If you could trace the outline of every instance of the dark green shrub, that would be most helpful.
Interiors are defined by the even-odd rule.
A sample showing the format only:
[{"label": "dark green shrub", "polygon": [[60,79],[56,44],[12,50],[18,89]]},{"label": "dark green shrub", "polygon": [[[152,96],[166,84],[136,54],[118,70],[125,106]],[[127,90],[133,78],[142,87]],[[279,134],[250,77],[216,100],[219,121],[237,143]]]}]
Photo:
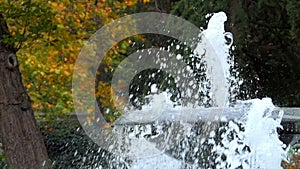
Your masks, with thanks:
[{"label": "dark green shrub", "polygon": [[0,154],[0,168],[3,169],[8,169],[8,167],[6,161],[5,154],[3,153],[4,154]]},{"label": "dark green shrub", "polygon": [[112,154],[102,149],[96,144],[87,136],[77,120],[66,120],[62,121],[40,122],[40,127],[42,134],[44,138],[49,157],[53,163],[53,168],[58,169],[92,169],[100,167],[104,168],[108,168],[117,169],[122,168],[126,169],[125,164],[119,161],[121,160]]}]

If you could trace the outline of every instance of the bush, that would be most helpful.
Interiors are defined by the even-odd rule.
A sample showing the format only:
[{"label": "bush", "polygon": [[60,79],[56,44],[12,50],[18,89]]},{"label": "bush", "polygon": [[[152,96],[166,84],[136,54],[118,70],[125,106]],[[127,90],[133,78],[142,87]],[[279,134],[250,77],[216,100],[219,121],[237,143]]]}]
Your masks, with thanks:
[{"label": "bush", "polygon": [[4,169],[8,169],[8,167],[6,161],[5,154],[4,153],[0,153],[0,168]]},{"label": "bush", "polygon": [[77,120],[65,120],[63,121],[48,121],[40,122],[40,126],[41,132],[44,137],[45,143],[48,153],[49,157],[52,161],[54,169],[76,169],[101,168],[106,168],[117,169],[122,168],[126,169],[125,163],[120,162],[120,159],[112,154],[102,149],[96,144],[87,136]]}]

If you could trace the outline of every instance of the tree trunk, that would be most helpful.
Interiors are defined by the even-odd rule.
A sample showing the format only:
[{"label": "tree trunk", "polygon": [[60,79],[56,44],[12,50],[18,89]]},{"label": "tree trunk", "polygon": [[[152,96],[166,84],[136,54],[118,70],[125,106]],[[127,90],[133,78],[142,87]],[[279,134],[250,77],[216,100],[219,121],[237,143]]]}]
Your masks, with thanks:
[{"label": "tree trunk", "polygon": [[[35,120],[31,105],[31,102],[26,90],[22,83],[21,74],[19,70],[19,67],[15,53],[2,42],[0,45],[0,134],[4,148],[5,153],[9,167],[13,169],[33,169],[50,168],[50,162],[48,159],[47,153],[42,136]],[[4,34],[7,34],[7,27],[2,15],[0,13],[0,39],[3,39]]]}]

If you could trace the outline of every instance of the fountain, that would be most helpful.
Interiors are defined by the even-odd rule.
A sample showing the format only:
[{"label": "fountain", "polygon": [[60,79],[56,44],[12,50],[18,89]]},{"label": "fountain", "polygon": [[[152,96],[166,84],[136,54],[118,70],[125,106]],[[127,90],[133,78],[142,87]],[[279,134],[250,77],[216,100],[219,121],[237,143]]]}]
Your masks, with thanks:
[{"label": "fountain", "polygon": [[[224,106],[228,106],[228,94],[224,95],[229,89],[228,83],[216,82],[223,78],[217,77],[215,67],[217,60],[205,59],[208,66],[206,75],[211,82],[212,86],[211,92],[214,99],[214,108],[206,108],[204,111],[202,107],[191,108],[183,107],[174,107],[166,92],[149,96],[152,100],[149,105],[143,106],[142,110],[134,111],[129,112],[115,122],[116,126],[130,125],[144,126],[140,123],[148,124],[148,131],[141,132],[138,140],[143,140],[141,144],[133,143],[134,147],[128,148],[138,155],[135,145],[139,145],[140,153],[157,151],[150,156],[136,158],[131,165],[132,169],[169,168],[175,169],[186,168],[228,168],[232,169],[239,168],[265,169],[270,168],[279,169],[282,160],[285,160],[284,144],[278,139],[277,128],[281,127],[280,122],[283,115],[283,111],[274,111],[275,107],[269,98],[260,100],[256,99],[243,102],[236,108],[243,117],[226,117],[224,110]],[[229,49],[232,44],[232,35],[224,30],[224,23],[227,18],[224,12],[213,14],[208,23],[208,27],[199,36],[203,36],[208,39],[208,43],[213,43],[214,50],[223,69],[222,76],[226,79],[230,79],[228,56]],[[216,122],[225,121],[228,123],[212,130],[203,130],[203,126],[196,125],[195,122],[206,121],[212,121],[212,116]],[[168,123],[165,121],[170,121],[174,124],[167,124],[169,132],[163,131],[163,129],[157,130]],[[209,133],[205,135],[201,134],[197,136],[195,127]],[[203,53],[203,43],[200,47],[196,47],[194,53]],[[230,37],[231,42],[227,45],[224,36]],[[227,107],[229,115],[232,115],[232,108]],[[152,133],[153,128],[158,132],[154,136]],[[156,126],[151,129],[151,123]],[[189,151],[194,151],[192,157]],[[169,137],[175,137],[176,141],[173,140]],[[213,110],[219,107],[219,111]],[[219,132],[217,137],[215,132]],[[211,53],[205,53],[209,56]],[[165,139],[156,139],[162,137]],[[138,131],[137,127],[134,131]],[[208,123],[201,124],[207,125]]]},{"label": "fountain", "polygon": [[[230,107],[228,91],[231,89],[227,80],[233,80],[229,73],[230,63],[228,63],[229,49],[233,42],[231,33],[224,31],[224,23],[227,18],[224,12],[212,14],[207,29],[201,32],[199,36],[201,40],[194,50],[194,57],[207,56],[203,58],[207,65],[206,73],[207,79],[210,83],[209,95],[212,107],[206,108],[198,105],[190,106],[179,106],[174,104],[170,99],[170,93],[161,91],[153,86],[150,89],[155,92],[146,97],[151,101],[147,105],[143,105],[141,110],[130,108],[122,111],[125,113],[107,128],[103,129],[105,137],[95,133],[90,134],[90,137],[100,138],[99,144],[117,155],[129,159],[125,166],[131,169],[175,169],[224,168],[233,169],[237,168],[250,169],[280,169],[282,160],[286,160],[286,147],[278,138],[277,129],[283,127],[279,124],[290,117],[295,118],[295,113],[287,111],[284,115],[283,109],[274,106],[270,98],[248,100],[246,101],[239,101]],[[133,62],[138,62],[139,55],[135,55]],[[81,123],[91,128],[96,127],[86,123]],[[127,62],[120,67],[125,67],[131,63]],[[213,59],[209,58],[212,54],[218,57]],[[158,51],[157,57],[165,54]],[[174,69],[166,69],[171,74]],[[102,123],[95,128],[104,127]],[[212,43],[213,50],[206,50],[210,48]],[[98,118],[97,122],[101,121],[102,116]],[[116,81],[113,80],[112,84],[117,83],[118,77]],[[226,41],[225,37],[230,39],[230,42]],[[115,74],[119,74],[117,70]]]}]

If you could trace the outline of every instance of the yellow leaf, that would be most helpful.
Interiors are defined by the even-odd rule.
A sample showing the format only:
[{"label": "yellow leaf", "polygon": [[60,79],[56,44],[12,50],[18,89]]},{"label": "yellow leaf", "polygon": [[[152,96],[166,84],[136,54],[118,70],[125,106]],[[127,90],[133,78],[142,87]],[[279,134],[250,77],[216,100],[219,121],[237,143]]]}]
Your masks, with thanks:
[{"label": "yellow leaf", "polygon": [[90,108],[87,110],[89,114],[94,113],[94,108]]}]

